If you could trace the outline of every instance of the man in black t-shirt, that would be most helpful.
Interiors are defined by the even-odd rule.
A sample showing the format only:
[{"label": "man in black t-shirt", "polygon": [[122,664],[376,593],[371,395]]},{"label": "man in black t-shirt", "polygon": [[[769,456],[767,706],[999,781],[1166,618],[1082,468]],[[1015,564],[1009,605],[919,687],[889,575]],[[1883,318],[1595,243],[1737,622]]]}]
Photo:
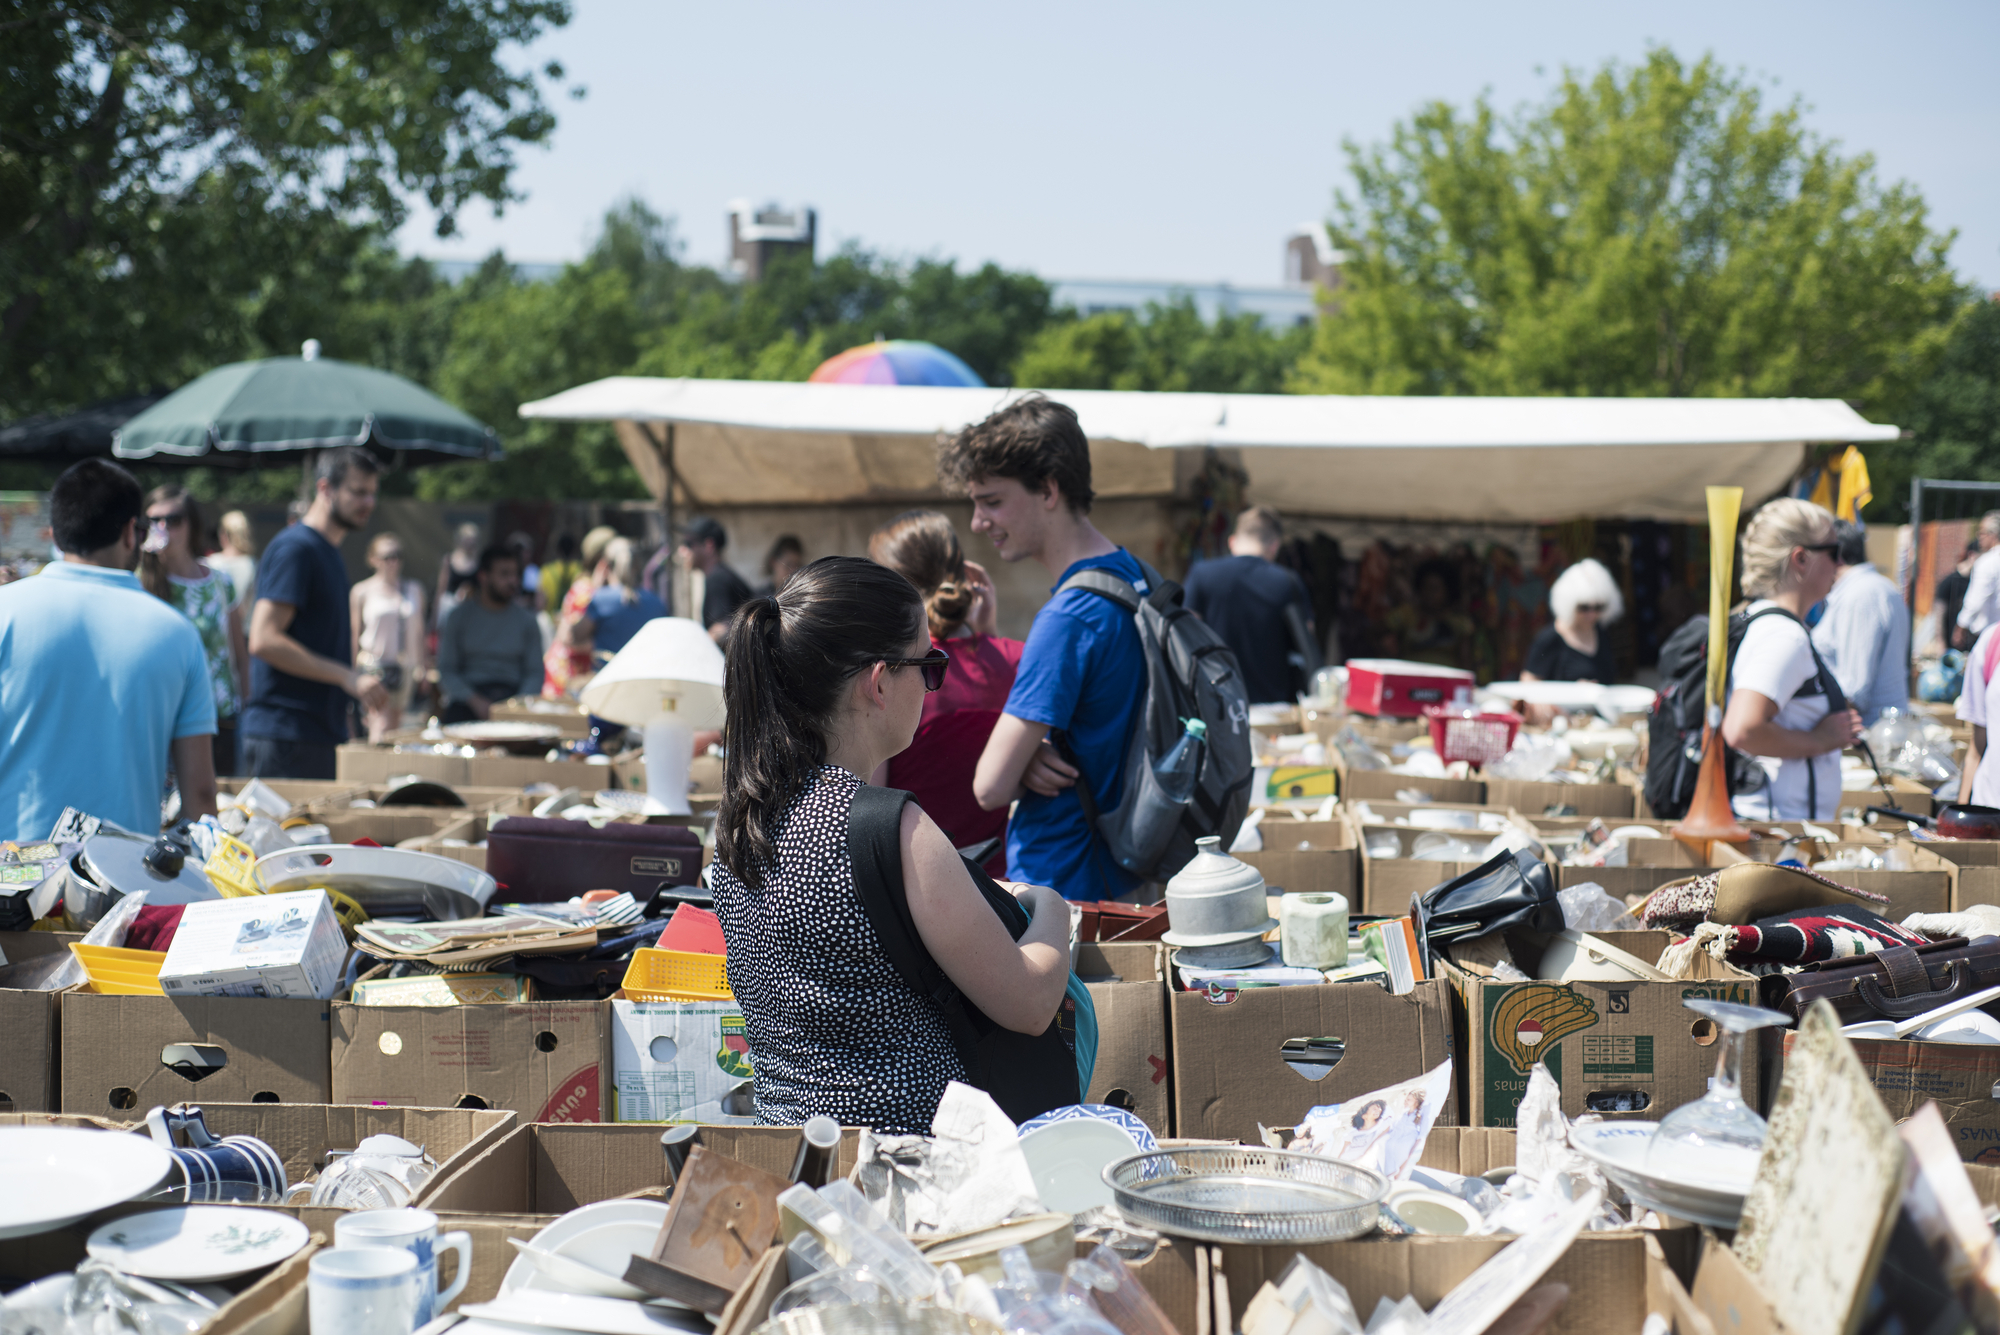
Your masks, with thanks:
[{"label": "man in black t-shirt", "polygon": [[1251,703],[1287,703],[1297,698],[1298,677],[1306,676],[1318,663],[1297,662],[1315,642],[1310,598],[1297,573],[1273,563],[1282,542],[1282,528],[1275,510],[1257,505],[1240,514],[1229,542],[1230,556],[1195,563],[1185,584],[1185,605],[1209,623],[1237,657]]},{"label": "man in black t-shirt", "polygon": [[347,739],[347,696],[379,710],[388,699],[379,678],[352,667],[349,579],[338,546],[348,534],[367,525],[376,502],[379,464],[361,447],[341,447],[321,453],[316,470],[315,496],[301,522],[285,529],[268,545],[260,559],[248,640],[252,658],[249,695],[241,716],[244,770],[253,777],[334,779],[336,745]]},{"label": "man in black t-shirt", "polygon": [[705,589],[700,619],[718,645],[725,640],[729,622],[737,608],[754,595],[747,582],[721,559],[727,540],[726,532],[720,522],[702,515],[693,519],[683,528],[679,546],[680,555],[690,568],[703,573]]}]

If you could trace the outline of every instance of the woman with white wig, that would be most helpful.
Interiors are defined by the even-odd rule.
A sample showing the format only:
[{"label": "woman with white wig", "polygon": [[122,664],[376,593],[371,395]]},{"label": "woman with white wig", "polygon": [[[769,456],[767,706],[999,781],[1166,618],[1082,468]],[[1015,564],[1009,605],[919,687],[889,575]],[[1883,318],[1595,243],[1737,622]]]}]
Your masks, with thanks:
[{"label": "woman with white wig", "polygon": [[1594,559],[1584,559],[1567,567],[1551,587],[1550,602],[1555,618],[1554,624],[1541,630],[1531,644],[1520,677],[1521,681],[1578,681],[1608,684],[1614,682],[1615,666],[1601,628],[1617,620],[1624,610],[1618,586],[1606,567]]}]

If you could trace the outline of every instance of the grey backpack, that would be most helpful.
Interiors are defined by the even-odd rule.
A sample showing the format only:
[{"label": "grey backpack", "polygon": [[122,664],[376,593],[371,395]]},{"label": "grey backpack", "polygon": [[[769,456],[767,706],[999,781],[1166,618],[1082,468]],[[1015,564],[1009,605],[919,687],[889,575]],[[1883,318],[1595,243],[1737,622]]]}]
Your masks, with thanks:
[{"label": "grey backpack", "polygon": [[[1164,881],[1192,859],[1198,837],[1219,836],[1225,848],[1233,841],[1246,814],[1253,770],[1246,687],[1234,654],[1208,624],[1182,605],[1182,588],[1139,561],[1151,592],[1143,595],[1128,582],[1100,568],[1082,571],[1062,583],[1057,593],[1074,588],[1104,596],[1133,614],[1147,669],[1145,696],[1133,735],[1128,739],[1123,787],[1114,810],[1099,811],[1086,773],[1075,788],[1085,813],[1119,865],[1134,875]],[[1169,797],[1157,782],[1154,768],[1183,735],[1183,720],[1194,718],[1207,724],[1206,747],[1192,798],[1182,803]],[[1073,764],[1077,758],[1060,736],[1056,744]]]}]

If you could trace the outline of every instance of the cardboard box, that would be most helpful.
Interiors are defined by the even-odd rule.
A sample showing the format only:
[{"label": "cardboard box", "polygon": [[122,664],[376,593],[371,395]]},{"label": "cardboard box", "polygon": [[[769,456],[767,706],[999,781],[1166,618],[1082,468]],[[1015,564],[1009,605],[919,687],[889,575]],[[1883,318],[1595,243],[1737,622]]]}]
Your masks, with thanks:
[{"label": "cardboard box", "polygon": [[[1914,870],[1904,871],[1870,870],[1839,870],[1820,873],[1842,885],[1887,896],[1888,904],[1868,906],[1882,917],[1898,922],[1912,913],[1947,913],[1953,900],[1954,866],[1926,849],[1914,847],[1909,851]],[[1742,862],[1770,861],[1777,857],[1782,844],[1757,841],[1742,846],[1715,842],[1710,855],[1718,868]],[[1878,854],[1883,851],[1881,845],[1856,845]],[[1849,847],[1845,843],[1828,846],[1831,852]]]},{"label": "cardboard box", "polygon": [[[488,1214],[561,1214],[580,1206],[664,1185],[664,1166],[657,1125],[637,1124],[575,1125],[535,1123],[516,1126],[444,1178],[429,1199],[428,1208]],[[802,1135],[798,1128],[743,1126],[703,1126],[700,1141],[706,1148],[772,1173],[790,1177]],[[845,1177],[855,1164],[859,1130],[846,1130],[834,1157],[834,1172]]]},{"label": "cardboard box", "polygon": [[1954,868],[1952,904],[1954,912],[1975,904],[2000,904],[2000,840],[1955,840],[1951,841],[1906,841],[1911,845],[1931,852]]},{"label": "cardboard box", "polygon": [[1398,801],[1397,793],[1407,790],[1423,791],[1434,803],[1463,804],[1482,804],[1487,801],[1485,781],[1477,779],[1440,779],[1393,773],[1386,770],[1356,770],[1340,767],[1339,795],[1343,801],[1366,800],[1371,802]]},{"label": "cardboard box", "polygon": [[[1170,999],[1176,1136],[1260,1143],[1259,1127],[1295,1127],[1309,1110],[1421,1075],[1452,1055],[1449,1003],[1444,985],[1435,980],[1421,983],[1409,995],[1395,996],[1371,982],[1244,989],[1212,1002],[1204,993],[1174,992]],[[1285,1063],[1280,1050],[1286,1039],[1336,1037],[1345,1041],[1341,1060],[1313,1078]],[[1447,1124],[1457,1123],[1456,1110],[1447,1108],[1439,1119]]]},{"label": "cardboard box", "polygon": [[206,1124],[216,1136],[250,1135],[272,1146],[284,1163],[289,1182],[305,1181],[330,1164],[329,1151],[352,1151],[367,1135],[394,1134],[422,1147],[439,1163],[439,1172],[417,1194],[412,1204],[422,1206],[448,1175],[515,1127],[516,1115],[510,1111],[437,1108],[383,1108],[347,1105],[302,1105],[200,1102]]},{"label": "cardboard box", "polygon": [[535,782],[550,782],[587,793],[610,788],[643,788],[643,763],[637,754],[622,756],[608,764],[592,764],[579,760],[550,761],[532,757],[442,755],[426,751],[404,751],[361,743],[343,743],[337,750],[337,778],[351,785],[378,783],[390,778],[413,774],[458,788],[467,786],[518,789]]},{"label": "cardboard box", "polygon": [[1167,985],[1164,974],[1164,950],[1154,942],[1081,944],[1075,970],[1085,982],[1097,1015],[1099,1034],[1096,1065],[1086,1101],[1120,1107],[1139,1117],[1160,1138],[1172,1135],[1172,1095]]},{"label": "cardboard box", "polygon": [[188,905],[164,959],[158,980],[168,997],[329,998],[339,986],[348,947],[330,897],[321,889],[223,899]]},{"label": "cardboard box", "polygon": [[331,1004],[331,1100],[336,1102],[401,1106],[510,1109],[526,1120],[597,1122],[610,1110],[602,1093],[610,1071],[609,1002],[557,1001],[450,1007],[380,1007]]},{"label": "cardboard box", "polygon": [[1564,783],[1488,778],[1486,782],[1486,803],[1511,807],[1527,815],[1537,816],[1552,807],[1573,806],[1581,818],[1595,817],[1622,822],[1637,816],[1637,799],[1630,787],[1615,783]]},{"label": "cardboard box", "polygon": [[316,1000],[105,995],[76,990],[61,996],[61,1106],[63,1111],[117,1117],[141,1115],[152,1106],[188,1102],[326,1104],[334,1102],[328,1062],[329,1003]]},{"label": "cardboard box", "polygon": [[462,807],[445,807],[394,805],[386,804],[383,799],[395,790],[384,783],[355,785],[332,785],[342,787],[341,792],[316,797],[295,806],[295,813],[324,816],[351,812],[357,814],[371,811],[395,815],[432,815],[443,817],[491,813],[526,814],[535,802],[516,787],[485,787],[470,785],[453,785],[452,789],[466,804]]},{"label": "cardboard box", "polygon": [[1258,827],[1264,843],[1264,850],[1234,855],[1260,871],[1272,892],[1340,894],[1357,913],[1362,900],[1358,845],[1352,828],[1344,818],[1327,821],[1294,821],[1273,812]]},{"label": "cardboard box", "polygon": [[[1913,1040],[1875,1040],[1855,1038],[1852,1044],[1889,1113],[1900,1123],[1928,1102],[1936,1102],[1964,1162],[2000,1166],[2000,1046]],[[1797,1031],[1783,1031],[1783,1052],[1789,1055]]]},{"label": "cardboard box", "polygon": [[[59,1037],[60,1005],[57,991],[0,988],[0,1071],[0,1112],[56,1112],[59,1107],[60,1044]],[[78,934],[33,931],[0,934],[0,956],[11,964],[69,955],[67,944],[83,939]]]},{"label": "cardboard box", "polygon": [[[1357,826],[1356,837],[1361,846],[1359,862],[1361,885],[1361,904],[1356,911],[1370,916],[1404,916],[1410,913],[1413,897],[1476,868],[1481,861],[1441,862],[1411,858],[1417,838],[1433,832],[1460,837],[1477,850],[1492,840],[1493,834],[1479,830],[1434,831],[1402,826],[1374,824]],[[1402,856],[1391,858],[1366,857],[1367,840],[1387,835],[1396,837]]]},{"label": "cardboard box", "polygon": [[1668,882],[1706,874],[1716,868],[1704,864],[1704,858],[1676,839],[1635,839],[1627,841],[1627,865],[1620,867],[1602,867],[1557,865],[1558,889],[1588,882],[1599,884],[1613,897],[1623,900],[1634,894],[1649,894]]},{"label": "cardboard box", "polygon": [[1714,1235],[1703,1229],[1703,1246],[1692,1292],[1693,1305],[1707,1321],[1715,1335],[1781,1335],[1792,1328],[1782,1321],[1773,1303],[1731,1249]]},{"label": "cardboard box", "polygon": [[415,847],[430,840],[451,837],[466,839],[483,838],[486,822],[480,814],[457,808],[403,808],[366,810],[332,809],[304,814],[309,821],[326,826],[331,844],[350,844],[366,838],[386,847]]},{"label": "cardboard box", "polygon": [[615,999],[610,1002],[613,1082],[610,1121],[724,1123],[738,1120],[723,1113],[722,1100],[732,1090],[752,1078],[747,1027],[737,1002],[650,1002]]},{"label": "cardboard box", "polygon": [[[1705,1093],[1716,1064],[1718,1035],[1712,1024],[1684,1007],[1685,998],[1700,997],[1757,1005],[1757,980],[1721,964],[1715,970],[1727,976],[1710,981],[1641,982],[1509,983],[1475,977],[1445,962],[1439,966],[1456,999],[1455,1020],[1462,1047],[1463,1121],[1477,1127],[1511,1127],[1533,1064],[1544,1063],[1560,1086],[1565,1117],[1596,1111],[1608,1119],[1653,1120]],[[1656,961],[1672,938],[1667,932],[1603,932],[1594,935],[1648,962]],[[1745,1044],[1740,1082],[1746,1091],[1759,1090],[1759,1056]],[[1540,959],[1521,958],[1533,944],[1520,934],[1509,934],[1518,966],[1532,975]]]}]

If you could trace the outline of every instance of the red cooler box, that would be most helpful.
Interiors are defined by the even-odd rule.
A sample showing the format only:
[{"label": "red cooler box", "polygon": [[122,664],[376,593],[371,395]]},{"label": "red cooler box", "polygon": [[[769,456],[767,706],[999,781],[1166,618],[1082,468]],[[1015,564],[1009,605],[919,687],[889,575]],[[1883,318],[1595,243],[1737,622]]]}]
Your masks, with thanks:
[{"label": "red cooler box", "polygon": [[679,886],[696,884],[702,865],[702,846],[696,832],[676,825],[609,824],[598,830],[581,821],[515,816],[494,822],[487,838],[487,870],[504,888],[495,895],[496,902],[531,903],[560,902],[595,889],[626,891],[644,905],[662,885]]},{"label": "red cooler box", "polygon": [[1448,703],[1460,689],[1469,693],[1475,684],[1473,672],[1421,662],[1389,659],[1349,659],[1346,664],[1349,674],[1348,709],[1361,714],[1418,719],[1426,706]]}]

